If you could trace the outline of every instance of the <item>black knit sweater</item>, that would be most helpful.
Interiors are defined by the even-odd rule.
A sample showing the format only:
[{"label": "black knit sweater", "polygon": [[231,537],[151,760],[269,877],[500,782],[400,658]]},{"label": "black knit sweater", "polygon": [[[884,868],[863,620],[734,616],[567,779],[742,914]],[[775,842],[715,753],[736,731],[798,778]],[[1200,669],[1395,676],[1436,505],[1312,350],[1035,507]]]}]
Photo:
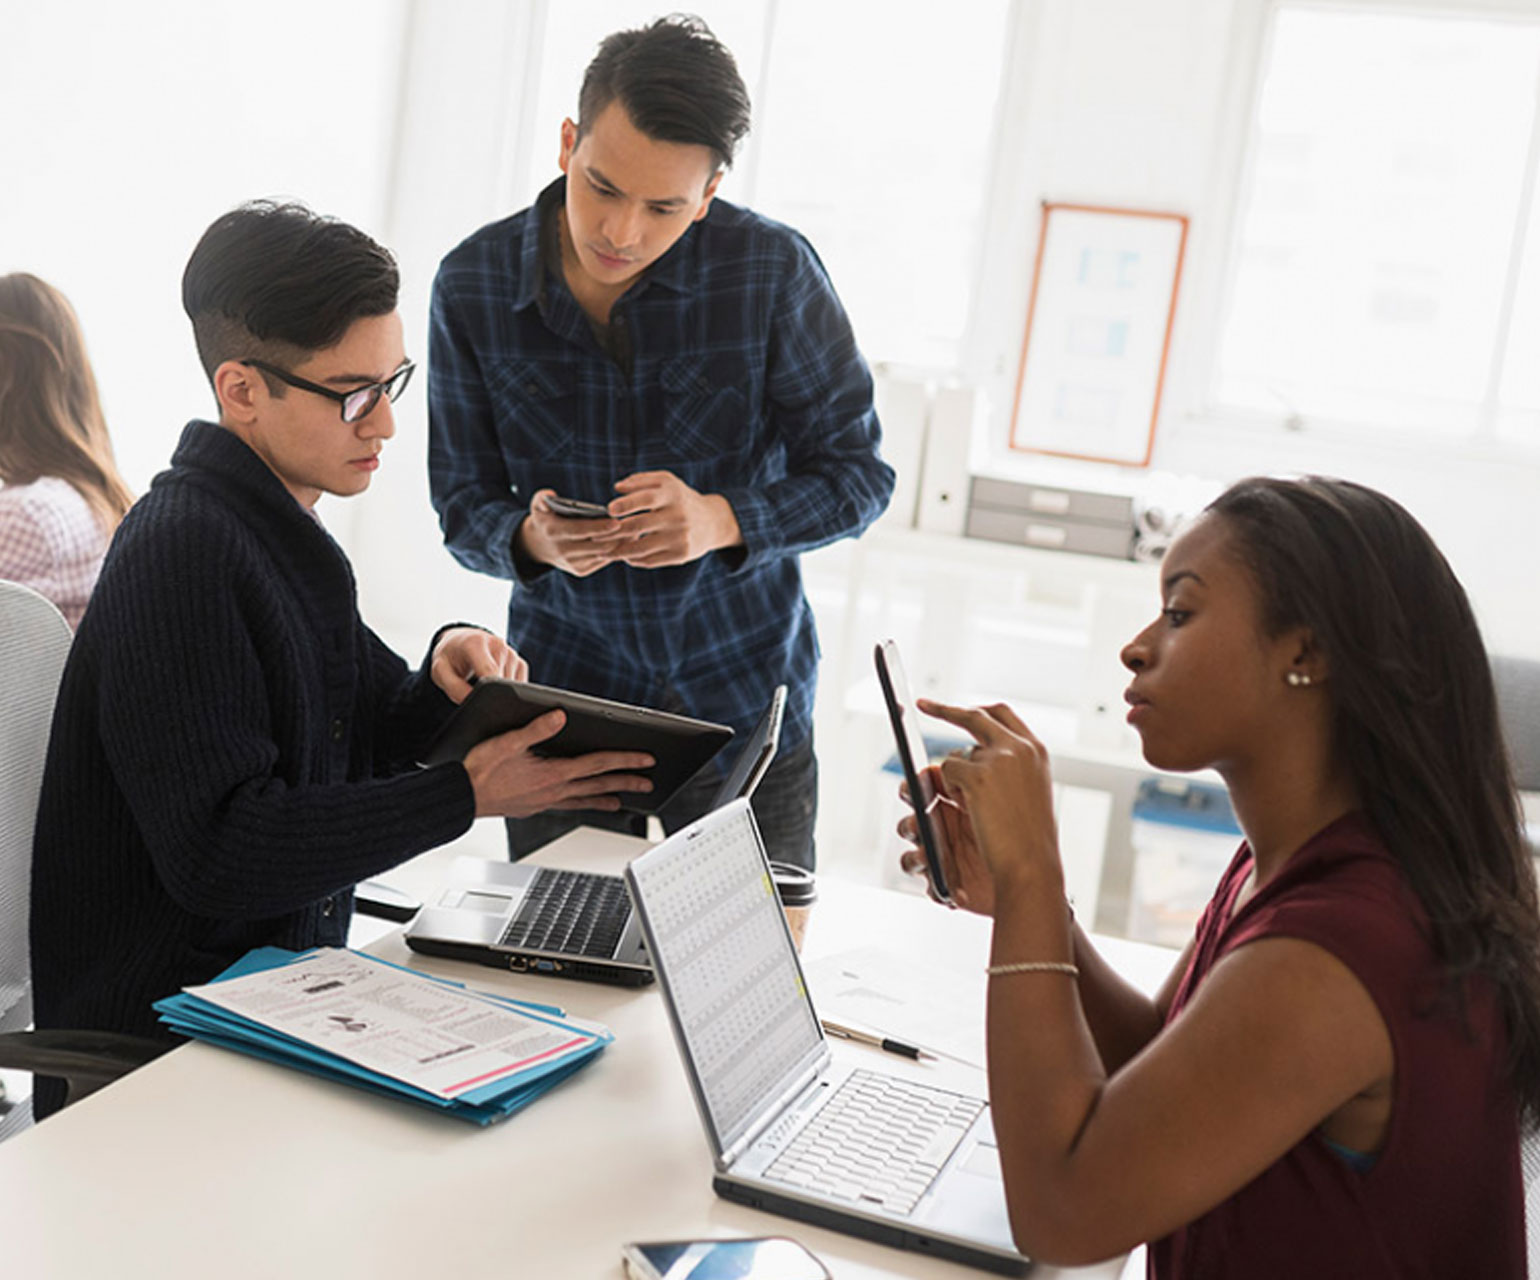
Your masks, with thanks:
[{"label": "black knit sweater", "polygon": [[[196,421],[186,428],[171,463],[122,522],[70,654],[55,714],[37,823],[31,897],[31,940],[36,1024],[40,1027],[96,1028],[162,1036],[150,1004],[185,985],[205,981],[255,945],[305,947],[345,942],[354,883],[464,833],[474,817],[473,789],[459,764],[420,770],[411,761],[452,707],[425,672],[412,673],[358,617],[354,578],[343,551],[239,437],[217,426]],[[57,1095],[39,1085],[39,1110],[49,1110]]]}]

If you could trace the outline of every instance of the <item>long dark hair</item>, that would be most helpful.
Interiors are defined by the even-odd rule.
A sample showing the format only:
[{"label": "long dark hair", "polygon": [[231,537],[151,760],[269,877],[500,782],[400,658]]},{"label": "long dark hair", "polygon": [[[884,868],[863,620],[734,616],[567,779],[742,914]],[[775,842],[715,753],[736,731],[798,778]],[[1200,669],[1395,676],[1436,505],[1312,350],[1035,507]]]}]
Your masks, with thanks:
[{"label": "long dark hair", "polygon": [[9,484],[29,484],[45,477],[63,478],[81,494],[106,532],[112,533],[134,499],[117,469],[93,373],[77,317],[64,294],[32,274],[19,272],[0,276],[0,478]]},{"label": "long dark hair", "polygon": [[1363,806],[1425,909],[1436,952],[1457,996],[1471,975],[1484,974],[1494,984],[1508,1028],[1510,1079],[1526,1116],[1540,1117],[1540,919],[1534,870],[1525,844],[1521,812],[1501,728],[1488,656],[1464,590],[1428,534],[1404,508],[1373,489],[1341,480],[1310,477],[1298,480],[1248,478],[1227,490],[1208,509],[1224,519],[1260,589],[1265,627],[1271,635],[1300,625],[1310,630],[1328,662],[1338,756],[1352,773]]}]

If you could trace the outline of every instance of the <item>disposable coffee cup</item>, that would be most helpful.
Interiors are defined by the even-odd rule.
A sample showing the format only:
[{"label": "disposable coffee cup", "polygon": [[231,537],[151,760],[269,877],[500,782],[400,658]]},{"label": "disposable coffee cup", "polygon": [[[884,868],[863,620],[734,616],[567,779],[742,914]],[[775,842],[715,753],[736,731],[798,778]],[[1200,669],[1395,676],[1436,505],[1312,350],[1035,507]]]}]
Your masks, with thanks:
[{"label": "disposable coffee cup", "polygon": [[817,897],[815,876],[812,871],[793,864],[771,861],[770,866],[773,881],[796,948],[800,952],[813,905]]}]

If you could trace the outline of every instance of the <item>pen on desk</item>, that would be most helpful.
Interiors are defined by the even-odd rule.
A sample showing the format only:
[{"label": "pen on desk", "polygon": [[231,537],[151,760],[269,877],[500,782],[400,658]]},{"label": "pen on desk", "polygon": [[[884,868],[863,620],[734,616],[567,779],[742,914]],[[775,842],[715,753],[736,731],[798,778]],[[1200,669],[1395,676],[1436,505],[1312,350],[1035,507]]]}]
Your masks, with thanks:
[{"label": "pen on desk", "polygon": [[828,1019],[820,1019],[823,1030],[837,1037],[875,1046],[887,1052],[917,1060],[934,1060],[935,1055],[916,1046],[888,1037],[854,1028]]}]

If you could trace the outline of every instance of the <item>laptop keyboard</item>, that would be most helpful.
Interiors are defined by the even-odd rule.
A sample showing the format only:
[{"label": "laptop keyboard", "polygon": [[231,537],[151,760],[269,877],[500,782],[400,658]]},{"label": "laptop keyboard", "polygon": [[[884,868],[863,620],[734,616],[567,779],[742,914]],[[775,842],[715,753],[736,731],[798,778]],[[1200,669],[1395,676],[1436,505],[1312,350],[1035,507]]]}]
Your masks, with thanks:
[{"label": "laptop keyboard", "polygon": [[901,1214],[910,1214],[983,1109],[985,1101],[861,1070],[854,1072],[766,1170],[764,1177],[850,1201],[871,1203]]},{"label": "laptop keyboard", "polygon": [[629,897],[623,881],[617,876],[545,869],[533,881],[517,914],[507,927],[499,943],[504,947],[555,952],[572,955],[612,957],[629,914]]}]

